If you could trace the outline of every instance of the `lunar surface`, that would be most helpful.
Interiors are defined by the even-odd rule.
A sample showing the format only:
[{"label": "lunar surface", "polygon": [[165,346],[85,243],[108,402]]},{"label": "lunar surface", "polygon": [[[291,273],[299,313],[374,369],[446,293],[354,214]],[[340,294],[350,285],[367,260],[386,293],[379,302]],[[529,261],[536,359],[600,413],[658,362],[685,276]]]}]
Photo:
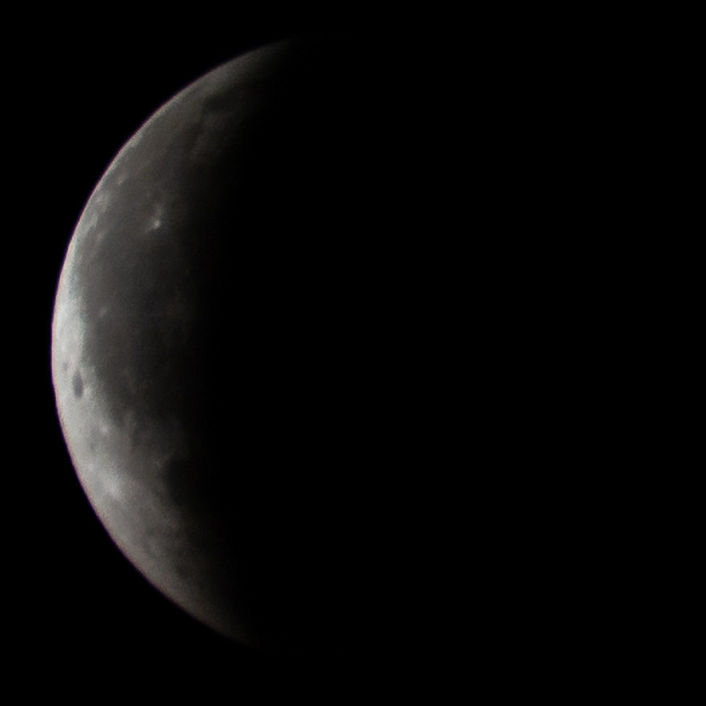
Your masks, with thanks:
[{"label": "lunar surface", "polygon": [[405,271],[400,237],[395,237],[395,180],[399,181],[401,116],[392,110],[390,70],[367,56],[365,47],[338,40],[296,40],[261,48],[219,67],[184,89],[149,119],[116,156],[89,199],[70,242],[56,296],[53,330],[52,371],[60,420],[78,476],[95,511],[117,545],[150,582],[197,619],[239,642],[276,651],[329,648],[367,639],[385,609],[384,574],[400,556],[391,511],[400,488],[392,460],[401,443],[398,406],[410,408],[408,354],[395,347],[406,324],[400,280],[390,280],[390,273]]}]

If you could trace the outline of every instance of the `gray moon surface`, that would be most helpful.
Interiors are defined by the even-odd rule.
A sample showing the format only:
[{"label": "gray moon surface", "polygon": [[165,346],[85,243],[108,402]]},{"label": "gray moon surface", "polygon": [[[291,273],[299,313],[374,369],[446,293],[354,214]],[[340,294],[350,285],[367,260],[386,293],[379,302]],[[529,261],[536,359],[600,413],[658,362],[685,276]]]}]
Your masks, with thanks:
[{"label": "gray moon surface", "polygon": [[[391,400],[405,394],[404,376],[390,336],[406,325],[388,275],[400,256],[399,242],[379,245],[395,213],[389,165],[399,163],[389,110],[389,76],[342,42],[289,41],[255,50],[211,71],[171,99],[144,124],[115,157],[88,200],[69,245],[58,286],[53,323],[52,371],[59,417],[76,471],[90,503],[115,543],[151,583],[190,614],[222,634],[247,644],[285,650],[307,643],[329,645],[369,623],[386,565],[385,536],[368,529],[389,524],[389,499],[399,486],[397,478],[384,483],[381,468],[390,471],[391,450],[372,446],[384,437],[391,446],[400,443],[392,424]],[[387,371],[383,390],[372,382],[380,365]]]},{"label": "gray moon surface", "polygon": [[192,342],[196,315],[193,247],[189,231],[200,218],[194,211],[219,195],[201,189],[194,179],[213,183],[222,156],[240,139],[238,128],[256,108],[258,75],[284,50],[280,48],[258,51],[220,67],[175,96],[138,131],[116,157],[90,197],[71,240],[59,282],[53,324],[52,369],[58,409],[65,437],[80,481],[97,514],[118,546],[153,584],[201,621],[231,636],[244,640],[245,634],[231,606],[218,593],[218,583],[211,580],[212,564],[223,561],[214,528],[195,520],[192,509],[175,501],[170,469],[191,457],[180,392],[164,396],[165,386],[185,386],[180,376],[191,373],[183,364],[184,351]]}]

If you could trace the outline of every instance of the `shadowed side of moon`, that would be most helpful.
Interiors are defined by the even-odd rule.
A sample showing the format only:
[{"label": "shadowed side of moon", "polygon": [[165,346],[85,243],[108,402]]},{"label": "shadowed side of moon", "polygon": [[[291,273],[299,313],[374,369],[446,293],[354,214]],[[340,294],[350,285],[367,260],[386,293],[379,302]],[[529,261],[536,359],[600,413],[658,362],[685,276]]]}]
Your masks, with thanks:
[{"label": "shadowed side of moon", "polygon": [[[361,58],[346,41],[290,41],[249,53],[209,73],[169,101],[126,144],[92,193],[70,243],[58,287],[53,327],[52,366],[59,416],[77,473],[96,512],[119,547],[154,585],[196,618],[234,639],[275,650],[325,644],[369,630],[389,554],[382,526],[399,481],[378,441],[395,438],[390,401],[405,390],[400,357],[384,342],[404,327],[404,315],[389,290],[390,267],[399,262],[401,242],[392,237],[389,177],[401,151],[395,151],[385,74],[375,56]],[[381,367],[387,372],[385,387],[378,385]]]}]

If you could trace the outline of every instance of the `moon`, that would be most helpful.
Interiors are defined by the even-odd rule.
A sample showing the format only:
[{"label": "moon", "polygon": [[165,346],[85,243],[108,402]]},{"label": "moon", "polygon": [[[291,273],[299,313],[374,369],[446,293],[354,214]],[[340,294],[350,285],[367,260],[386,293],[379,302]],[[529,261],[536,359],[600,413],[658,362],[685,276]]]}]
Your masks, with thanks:
[{"label": "moon", "polygon": [[80,482],[97,515],[118,547],[150,582],[192,616],[222,634],[247,645],[280,652],[344,644],[369,629],[385,552],[371,552],[370,535],[381,548],[384,508],[394,483],[386,485],[379,468],[390,464],[377,442],[390,437],[390,392],[381,394],[375,372],[391,362],[386,330],[400,325],[386,288],[398,244],[385,237],[395,213],[389,183],[394,141],[388,83],[377,58],[351,42],[328,38],[286,41],[252,51],[216,68],[175,95],[142,126],[115,157],[88,200],[69,245],[56,294],[52,336],[52,373],[60,422]]}]

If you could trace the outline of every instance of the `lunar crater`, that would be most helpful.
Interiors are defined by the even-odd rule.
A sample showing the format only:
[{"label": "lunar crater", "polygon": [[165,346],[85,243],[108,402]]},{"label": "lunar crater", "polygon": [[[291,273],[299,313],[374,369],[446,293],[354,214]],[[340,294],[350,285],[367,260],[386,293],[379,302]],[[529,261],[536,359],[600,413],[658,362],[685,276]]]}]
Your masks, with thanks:
[{"label": "lunar crater", "polygon": [[74,394],[77,398],[81,398],[83,396],[84,386],[82,377],[80,372],[76,371],[72,379],[72,387]]}]

